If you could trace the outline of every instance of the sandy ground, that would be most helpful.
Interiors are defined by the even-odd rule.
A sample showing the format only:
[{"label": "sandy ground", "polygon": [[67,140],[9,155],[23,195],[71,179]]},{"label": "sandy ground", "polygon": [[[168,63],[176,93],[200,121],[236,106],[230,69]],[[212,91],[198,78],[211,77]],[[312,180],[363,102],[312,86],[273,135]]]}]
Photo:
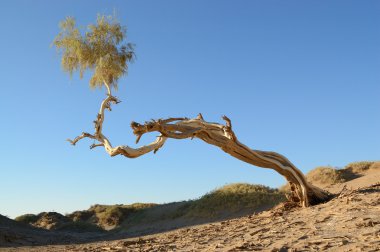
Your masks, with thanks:
[{"label": "sandy ground", "polygon": [[10,247],[0,249],[0,251],[134,251],[380,251],[380,171],[375,171],[365,176],[346,183],[328,187],[328,190],[336,193],[342,191],[340,196],[324,204],[303,209],[299,208],[287,210],[282,207],[263,212],[259,214],[225,221],[195,226],[158,234],[129,239],[122,239],[110,241],[101,241],[90,243],[66,245],[23,247]]}]

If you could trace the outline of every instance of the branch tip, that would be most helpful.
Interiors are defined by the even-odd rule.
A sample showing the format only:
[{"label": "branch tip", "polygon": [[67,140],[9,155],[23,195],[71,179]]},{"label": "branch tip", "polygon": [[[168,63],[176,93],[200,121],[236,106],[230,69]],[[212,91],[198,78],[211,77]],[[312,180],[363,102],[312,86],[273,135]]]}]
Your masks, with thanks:
[{"label": "branch tip", "polygon": [[76,144],[72,141],[74,140],[68,139],[65,140],[69,142],[70,142],[71,145],[75,145]]},{"label": "branch tip", "polygon": [[222,118],[225,122],[226,120],[226,125],[228,128],[232,128],[232,124],[230,119],[225,115],[223,115]]},{"label": "branch tip", "polygon": [[98,144],[94,144],[90,145],[90,149],[92,149],[100,146],[104,146],[104,144],[102,143]]},{"label": "branch tip", "polygon": [[136,138],[136,144],[138,144],[140,140],[140,139],[142,136],[142,134],[139,134]]}]

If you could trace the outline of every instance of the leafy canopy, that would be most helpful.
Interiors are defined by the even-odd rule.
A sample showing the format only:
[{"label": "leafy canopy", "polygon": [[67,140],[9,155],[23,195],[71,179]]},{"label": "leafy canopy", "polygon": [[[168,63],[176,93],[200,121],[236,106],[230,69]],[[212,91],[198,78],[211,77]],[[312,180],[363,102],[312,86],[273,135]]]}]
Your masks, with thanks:
[{"label": "leafy canopy", "polygon": [[134,59],[134,49],[132,43],[124,43],[126,36],[126,27],[120,25],[114,16],[110,16],[98,15],[96,24],[91,24],[87,26],[87,31],[82,35],[81,31],[76,26],[75,18],[68,17],[60,23],[60,32],[56,37],[53,42],[56,47],[62,54],[62,64],[63,70],[71,75],[78,70],[81,78],[86,70],[90,70],[92,74],[90,81],[90,88],[100,87],[106,83],[111,87],[117,88],[117,82],[120,77],[127,73],[128,65],[126,64]]}]

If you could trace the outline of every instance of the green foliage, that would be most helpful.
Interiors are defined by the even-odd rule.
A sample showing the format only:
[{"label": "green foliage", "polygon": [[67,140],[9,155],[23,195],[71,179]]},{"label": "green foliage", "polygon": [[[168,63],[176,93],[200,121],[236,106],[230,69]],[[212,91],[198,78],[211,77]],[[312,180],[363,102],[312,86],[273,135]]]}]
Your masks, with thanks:
[{"label": "green foliage", "polygon": [[98,15],[96,24],[88,25],[87,30],[84,34],[76,27],[76,23],[74,18],[68,17],[60,23],[60,32],[56,37],[53,42],[56,47],[62,54],[62,64],[63,70],[67,72],[71,75],[78,70],[81,78],[86,70],[92,71],[92,76],[90,80],[90,88],[100,87],[106,83],[111,87],[117,88],[117,82],[120,77],[127,73],[128,66],[127,63],[132,61],[134,57],[134,52],[133,45],[129,43],[125,44],[124,41],[126,37],[126,28],[119,23],[114,16],[110,16]]},{"label": "green foliage", "polygon": [[200,199],[193,201],[188,210],[187,216],[198,217],[213,217],[223,215],[223,213],[231,214],[245,210],[257,209],[258,210],[272,207],[280,202],[285,200],[284,194],[277,190],[261,185],[254,185],[242,183],[238,183],[234,184],[230,184],[210,192],[200,198]]}]

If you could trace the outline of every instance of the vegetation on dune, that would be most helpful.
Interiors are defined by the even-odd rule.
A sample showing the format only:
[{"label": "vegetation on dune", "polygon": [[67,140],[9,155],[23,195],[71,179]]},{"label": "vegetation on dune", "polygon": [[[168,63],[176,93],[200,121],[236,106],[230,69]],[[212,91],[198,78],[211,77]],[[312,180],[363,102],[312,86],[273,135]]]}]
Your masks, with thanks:
[{"label": "vegetation on dune", "polygon": [[380,162],[370,161],[361,161],[359,162],[352,162],[347,165],[342,169],[336,169],[330,166],[324,167],[318,167],[310,171],[306,176],[306,177],[310,182],[315,183],[330,185],[346,182],[361,176],[369,170],[375,169],[380,167]]},{"label": "vegetation on dune", "polygon": [[37,221],[39,217],[37,215],[33,214],[26,214],[19,216],[15,218],[15,221],[21,222],[26,224],[30,224],[35,222]]},{"label": "vegetation on dune", "polygon": [[69,218],[73,221],[76,222],[86,222],[90,221],[90,218],[93,217],[94,213],[93,211],[85,210],[81,211],[76,211],[70,214],[66,215]]},{"label": "vegetation on dune", "polygon": [[[317,185],[324,185],[322,186],[332,185],[349,181],[361,176],[367,171],[376,169],[380,169],[380,161],[360,161],[358,162],[354,162],[350,163],[341,169],[335,168],[331,166],[320,166],[310,171],[306,175],[306,179],[310,182]],[[287,193],[290,189],[289,183],[285,185],[280,187],[279,190]]]},{"label": "vegetation on dune", "polygon": [[306,174],[306,177],[309,181],[313,183],[327,185],[331,185],[339,183],[342,183],[352,179],[353,178],[346,170],[342,169],[336,169],[330,166],[321,166],[312,170]]},{"label": "vegetation on dune", "polygon": [[61,214],[54,212],[42,212],[37,215],[31,214],[27,214],[19,216],[15,218],[16,221],[31,225],[37,227],[52,230],[58,230],[62,225],[66,224],[71,221],[70,220],[69,218]]},{"label": "vegetation on dune", "polygon": [[151,203],[137,203],[129,205],[93,205],[87,210],[74,212],[65,216],[55,213],[42,213],[38,215],[28,214],[17,217],[15,220],[43,228],[58,230],[70,230],[80,232],[87,232],[113,229],[121,226],[124,221],[130,224],[137,225],[143,223],[155,222],[165,220],[172,220],[178,218],[206,218],[215,219],[242,214],[251,213],[272,207],[280,202],[285,200],[284,194],[275,189],[260,185],[255,185],[240,183],[236,183],[223,186],[208,193],[198,199],[181,202],[177,202],[159,205]]},{"label": "vegetation on dune", "polygon": [[255,185],[243,183],[237,183],[233,184],[230,184],[214,190],[201,197],[201,198],[192,202],[188,208],[188,212],[184,215],[194,217],[216,217],[235,213],[247,210],[260,210],[269,208],[285,200],[285,195],[277,189],[273,189],[262,185]]},{"label": "vegetation on dune", "polygon": [[29,224],[33,226],[51,230],[69,230],[79,232],[91,232],[100,231],[118,226],[123,221],[128,218],[130,214],[156,205],[151,203],[145,204],[139,203],[128,205],[95,205],[90,207],[90,209],[82,211],[76,211],[65,216],[61,214],[53,212],[43,212],[37,215],[31,214],[27,214],[16,217],[15,220],[22,223]]},{"label": "vegetation on dune", "polygon": [[370,167],[369,169],[372,170],[380,170],[380,161],[376,162],[374,162]]},{"label": "vegetation on dune", "polygon": [[[279,189],[274,189],[261,185],[255,185],[244,183],[235,183],[226,185],[216,189],[195,200],[176,202],[166,204],[138,203],[127,205],[102,205],[98,204],[91,206],[88,210],[76,211],[65,216],[58,213],[50,212],[44,212],[37,215],[31,214],[26,214],[15,218],[16,221],[47,229],[62,230],[69,230],[79,232],[93,232],[112,229],[120,227],[127,229],[132,226],[138,226],[144,224],[148,224],[176,219],[197,218],[207,220],[223,219],[240,215],[253,213],[270,208],[285,200],[285,193],[287,193],[289,185],[285,185]],[[330,166],[321,166],[314,169],[307,173],[306,178],[314,184],[325,185],[331,185],[348,181],[360,176],[367,171],[376,169],[380,169],[380,161],[374,162],[365,161],[361,162],[354,162],[347,165],[342,169],[336,169]]]},{"label": "vegetation on dune", "polygon": [[97,205],[91,206],[88,212],[92,212],[96,219],[97,225],[102,227],[113,226],[117,226],[126,219],[129,215],[138,211],[146,209],[151,207],[156,206],[156,204],[150,203],[136,203],[129,205]]},{"label": "vegetation on dune", "polygon": [[354,173],[359,173],[359,174],[364,172],[368,170],[374,165],[376,166],[377,164],[375,163],[378,163],[379,165],[380,162],[364,161],[360,161],[362,162],[353,162],[347,165],[346,165],[344,169],[349,170]]}]

